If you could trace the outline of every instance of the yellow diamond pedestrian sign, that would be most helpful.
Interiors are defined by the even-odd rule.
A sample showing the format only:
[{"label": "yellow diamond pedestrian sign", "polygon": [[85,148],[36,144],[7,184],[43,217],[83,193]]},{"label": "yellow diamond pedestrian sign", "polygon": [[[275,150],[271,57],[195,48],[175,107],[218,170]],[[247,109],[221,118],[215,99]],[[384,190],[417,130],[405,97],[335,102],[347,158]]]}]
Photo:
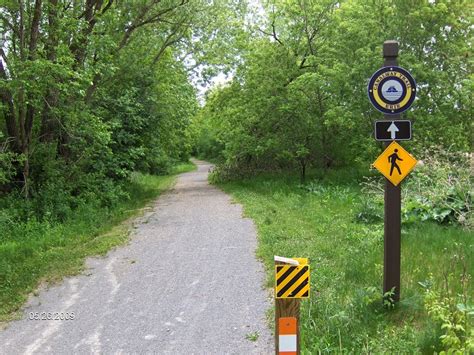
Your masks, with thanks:
[{"label": "yellow diamond pedestrian sign", "polygon": [[393,141],[377,159],[372,165],[383,174],[393,185],[397,186],[413,169],[417,163],[417,160],[413,157],[400,145],[397,142]]}]

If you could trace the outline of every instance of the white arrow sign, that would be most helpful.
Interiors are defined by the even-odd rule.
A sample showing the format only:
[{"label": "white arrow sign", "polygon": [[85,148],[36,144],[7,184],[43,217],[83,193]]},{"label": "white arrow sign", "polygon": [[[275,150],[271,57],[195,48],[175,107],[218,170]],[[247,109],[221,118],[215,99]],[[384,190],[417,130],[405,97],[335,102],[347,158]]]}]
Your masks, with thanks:
[{"label": "white arrow sign", "polygon": [[399,132],[399,130],[397,126],[395,125],[393,121],[392,122],[391,124],[387,130],[388,133],[389,131],[391,135],[391,139],[394,140],[396,137],[396,132]]}]

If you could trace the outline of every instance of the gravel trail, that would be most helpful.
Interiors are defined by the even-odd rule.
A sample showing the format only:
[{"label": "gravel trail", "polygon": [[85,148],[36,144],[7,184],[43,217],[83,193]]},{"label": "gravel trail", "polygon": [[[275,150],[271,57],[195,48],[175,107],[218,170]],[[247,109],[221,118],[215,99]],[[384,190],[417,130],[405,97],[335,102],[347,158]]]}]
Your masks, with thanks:
[{"label": "gravel trail", "polygon": [[[139,353],[172,354],[272,354],[273,341],[265,319],[265,312],[271,305],[264,287],[264,274],[262,265],[255,259],[256,231],[251,220],[242,217],[242,207],[232,203],[230,197],[207,182],[209,163],[195,160],[199,170],[180,175],[174,188],[156,200],[151,211],[137,221],[129,243],[108,253],[106,257],[87,259],[85,271],[80,275],[66,279],[60,284],[41,291],[38,296],[32,297],[25,307],[22,319],[10,323],[0,334],[0,354],[96,354]],[[29,320],[30,312],[52,312],[62,316],[74,314],[73,320]]]}]

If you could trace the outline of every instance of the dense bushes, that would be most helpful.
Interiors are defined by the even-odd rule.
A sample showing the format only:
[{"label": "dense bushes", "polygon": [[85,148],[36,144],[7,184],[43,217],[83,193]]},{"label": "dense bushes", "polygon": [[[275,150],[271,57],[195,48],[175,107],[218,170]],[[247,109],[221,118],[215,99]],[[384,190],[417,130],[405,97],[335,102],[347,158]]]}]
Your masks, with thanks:
[{"label": "dense bushes", "polygon": [[[422,221],[433,221],[443,224],[459,224],[468,228],[474,228],[472,180],[472,154],[455,152],[439,147],[433,147],[418,153],[420,157],[419,163],[402,184],[402,212],[405,222]],[[366,222],[379,219],[383,214],[383,186],[385,178],[378,176],[366,177],[363,183],[363,190],[367,196],[363,209],[358,214],[359,219]]]},{"label": "dense bushes", "polygon": [[474,227],[473,205],[474,199],[472,188],[473,184],[472,167],[474,156],[470,153],[463,153],[450,151],[440,147],[434,147],[424,151],[422,159],[406,184],[404,211],[405,215],[408,220],[413,217],[423,220],[432,220],[442,223],[457,223],[470,227]]},{"label": "dense bushes", "polygon": [[435,144],[454,151],[465,152],[470,150],[470,128],[472,124],[472,80],[467,39],[472,31],[468,19],[467,2],[434,1],[430,2],[384,1],[371,2],[363,1],[336,2],[326,1],[273,1],[265,7],[267,16],[251,28],[251,35],[242,52],[242,61],[232,81],[210,93],[196,123],[195,136],[196,151],[221,161],[221,171],[226,177],[263,170],[289,169],[298,171],[303,179],[310,166],[322,169],[341,166],[368,167],[379,153],[380,146],[373,138],[373,122],[383,116],[372,107],[367,98],[367,83],[371,74],[382,65],[382,43],[388,39],[397,39],[400,43],[399,64],[409,70],[417,81],[419,90],[413,108],[403,115],[413,121],[414,139],[410,147],[411,152],[418,152],[429,145]]},{"label": "dense bushes", "polygon": [[[117,183],[105,183],[101,192],[94,191],[75,198],[70,195],[54,193],[26,200],[11,194],[6,198],[0,199],[0,322],[11,320],[17,310],[27,298],[29,293],[35,290],[39,282],[53,281],[82,269],[84,258],[90,255],[95,255],[107,252],[110,248],[126,241],[129,230],[128,223],[118,223],[137,214],[148,201],[155,198],[173,183],[174,177],[169,175],[163,176],[149,175],[136,172],[128,177],[121,187],[120,194],[108,188],[117,189]],[[42,219],[35,215],[36,208],[43,208],[48,211],[63,213],[66,219],[60,223],[47,213]],[[195,167],[190,163],[175,165],[171,175],[191,170]],[[40,206],[40,201],[43,197],[43,202],[57,203],[66,200],[65,204]],[[72,204],[76,207],[72,210],[63,208]]]},{"label": "dense bushes", "polygon": [[189,19],[202,3],[190,5],[181,1],[154,2],[146,1],[131,8],[129,4],[91,0],[74,2],[65,7],[56,1],[29,1],[27,7],[12,1],[2,5],[0,24],[2,43],[0,64],[0,211],[3,220],[12,220],[16,223],[34,221],[63,222],[84,205],[89,205],[93,208],[112,208],[127,195],[122,186],[133,171],[157,174],[168,174],[176,162],[189,159],[190,147],[186,130],[197,107],[196,95],[183,62],[177,58],[184,49],[176,44],[190,35],[188,22],[184,23],[183,18]]}]

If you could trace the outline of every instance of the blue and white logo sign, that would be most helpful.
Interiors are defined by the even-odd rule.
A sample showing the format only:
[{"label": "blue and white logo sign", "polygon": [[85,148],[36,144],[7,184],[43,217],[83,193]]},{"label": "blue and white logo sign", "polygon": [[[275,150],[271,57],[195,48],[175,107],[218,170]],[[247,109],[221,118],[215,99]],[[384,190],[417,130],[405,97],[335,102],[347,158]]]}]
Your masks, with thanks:
[{"label": "blue and white logo sign", "polygon": [[394,80],[388,80],[383,84],[382,89],[382,96],[387,100],[392,102],[396,101],[401,97],[403,93],[403,89],[401,84],[398,81]]},{"label": "blue and white logo sign", "polygon": [[371,102],[375,108],[384,113],[391,114],[398,114],[408,109],[413,102],[416,96],[416,84],[411,74],[402,68],[393,66],[394,67],[386,67],[382,68],[375,73],[369,81],[368,90],[368,95]]}]

